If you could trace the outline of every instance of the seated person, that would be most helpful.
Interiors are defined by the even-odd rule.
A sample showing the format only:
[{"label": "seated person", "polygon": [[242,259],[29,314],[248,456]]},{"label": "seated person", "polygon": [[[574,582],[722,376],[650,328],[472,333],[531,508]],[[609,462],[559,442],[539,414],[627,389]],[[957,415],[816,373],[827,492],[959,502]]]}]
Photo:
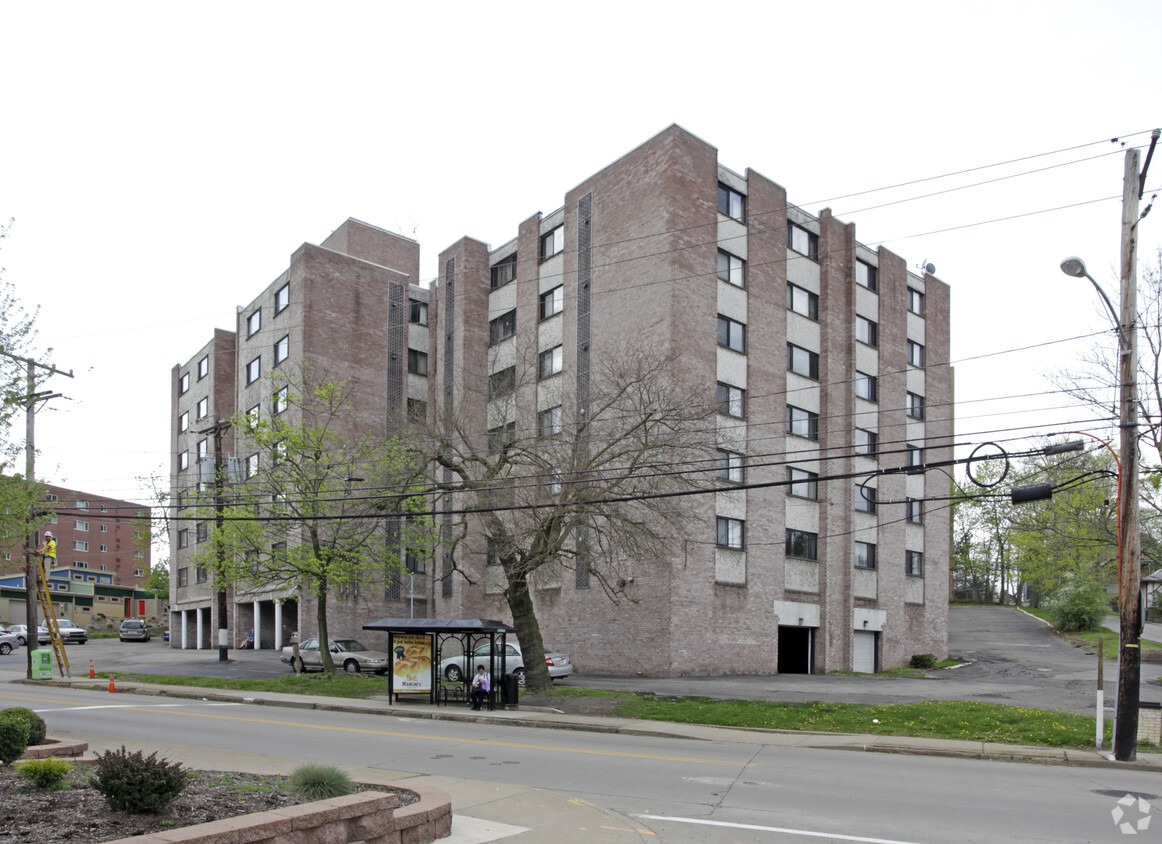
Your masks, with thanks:
[{"label": "seated person", "polygon": [[478,665],[477,673],[473,678],[470,691],[470,700],[473,710],[479,711],[490,690],[490,679],[483,665]]}]

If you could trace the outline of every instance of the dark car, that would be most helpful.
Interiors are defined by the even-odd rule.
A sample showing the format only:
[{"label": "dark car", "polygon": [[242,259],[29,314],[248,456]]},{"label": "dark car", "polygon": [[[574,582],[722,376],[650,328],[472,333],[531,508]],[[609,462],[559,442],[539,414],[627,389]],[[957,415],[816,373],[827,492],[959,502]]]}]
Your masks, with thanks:
[{"label": "dark car", "polygon": [[137,619],[125,619],[121,624],[119,631],[119,638],[121,642],[130,641],[150,641],[151,634],[147,625],[143,620]]}]

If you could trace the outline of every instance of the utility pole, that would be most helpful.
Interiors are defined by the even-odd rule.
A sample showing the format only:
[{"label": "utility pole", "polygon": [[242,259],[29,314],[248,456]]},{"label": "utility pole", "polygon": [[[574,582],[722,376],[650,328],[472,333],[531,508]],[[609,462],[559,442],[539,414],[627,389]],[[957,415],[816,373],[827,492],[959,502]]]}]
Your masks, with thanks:
[{"label": "utility pole", "polygon": [[224,527],[224,511],[223,492],[226,468],[222,444],[222,436],[230,427],[230,421],[218,421],[212,427],[198,431],[199,434],[212,434],[214,441],[214,491],[215,523],[217,534],[215,541],[216,570],[215,575],[219,662],[229,662],[229,633],[227,621],[228,599],[225,577],[225,552],[221,542],[221,532]]},{"label": "utility pole", "polygon": [[[35,412],[37,404],[62,395],[51,391],[37,392],[35,380],[37,368],[47,370],[49,375],[59,374],[74,378],[72,370],[65,372],[50,364],[42,364],[32,359],[12,354],[0,347],[0,355],[26,364],[26,394],[20,398],[26,409],[26,461],[25,482],[29,489],[35,481]],[[33,679],[32,653],[38,630],[36,603],[33,595],[36,590],[39,567],[33,563],[37,545],[37,538],[34,532],[26,535],[25,558],[26,624],[28,629],[26,679]],[[29,515],[31,521],[34,515],[31,511]]]}]

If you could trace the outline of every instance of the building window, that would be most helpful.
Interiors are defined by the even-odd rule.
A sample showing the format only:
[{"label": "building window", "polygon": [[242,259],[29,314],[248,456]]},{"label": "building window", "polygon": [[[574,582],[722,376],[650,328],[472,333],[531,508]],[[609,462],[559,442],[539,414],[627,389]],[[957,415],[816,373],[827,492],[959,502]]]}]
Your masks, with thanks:
[{"label": "building window", "polygon": [[202,566],[195,567],[195,578],[197,583],[203,583],[207,582],[208,576],[206,567]]},{"label": "building window", "polygon": [[873,347],[878,345],[878,327],[877,323],[861,316],[856,316],[856,339],[861,342]]},{"label": "building window", "polygon": [[854,502],[856,511],[873,514],[876,512],[876,489],[865,484],[856,484],[855,489]]},{"label": "building window", "polygon": [[804,255],[814,260],[818,260],[819,236],[796,224],[788,223],[788,247],[794,251]]},{"label": "building window", "polygon": [[490,340],[490,344],[496,344],[514,335],[516,326],[516,310],[513,309],[490,321],[489,326]]},{"label": "building window", "polygon": [[198,459],[208,456],[208,439],[202,439],[197,443],[195,452]]},{"label": "building window", "polygon": [[246,366],[246,381],[247,385],[255,383],[261,376],[261,357],[259,356],[250,361]]},{"label": "building window", "polygon": [[100,524],[99,528],[100,532],[105,533],[109,532],[108,531],[108,525],[106,524]]},{"label": "building window", "polygon": [[907,293],[906,305],[909,312],[922,316],[924,312],[924,293],[909,287]]},{"label": "building window", "polygon": [[[72,567],[80,569],[88,569],[89,565],[87,561],[81,561],[73,560],[72,563]],[[91,582],[93,578],[86,578]]]},{"label": "building window", "polygon": [[103,553],[106,553],[108,549],[107,545],[101,543],[99,551]]},{"label": "building window", "polygon": [[745,220],[745,196],[723,184],[718,183],[718,212],[741,222]]},{"label": "building window", "polygon": [[515,278],[517,259],[517,253],[513,254],[503,259],[491,267],[491,289],[496,289],[510,282]]},{"label": "building window", "polygon": [[563,346],[559,345],[551,349],[541,352],[539,356],[539,379],[544,379],[560,373],[563,368]]},{"label": "building window", "polygon": [[259,467],[259,453],[250,454],[246,459],[245,468],[245,478],[250,479],[254,478],[258,475]]},{"label": "building window", "polygon": [[512,366],[494,373],[489,376],[489,398],[494,399],[509,395],[515,390],[516,377],[515,366]]},{"label": "building window", "polygon": [[539,436],[544,437],[556,435],[562,432],[562,406],[555,406],[538,413],[538,430]]},{"label": "building window", "polygon": [[745,325],[727,317],[718,315],[718,344],[722,346],[744,354],[746,350]]},{"label": "building window", "polygon": [[923,420],[924,416],[924,398],[920,395],[908,391],[906,398],[906,415],[914,419]]},{"label": "building window", "polygon": [[876,544],[857,541],[855,544],[855,567],[867,569],[876,569]]},{"label": "building window", "polygon": [[190,382],[190,376],[188,372],[181,375],[179,379],[179,395],[183,395],[189,390]]},{"label": "building window", "polygon": [[560,313],[563,309],[563,286],[559,285],[558,286],[540,295],[540,319],[543,320]]},{"label": "building window", "polygon": [[788,483],[787,494],[794,497],[814,500],[818,500],[818,477],[817,473],[791,467],[787,467],[787,479]]},{"label": "building window", "polygon": [[745,261],[738,257],[720,249],[718,253],[717,270],[718,278],[739,287],[745,287]]},{"label": "building window", "polygon": [[204,521],[200,522],[197,522],[195,528],[196,528],[195,533],[196,542],[201,543],[207,541],[208,537],[208,523]]},{"label": "building window", "polygon": [[500,451],[515,441],[515,422],[510,422],[492,429],[488,430],[489,440],[489,449],[492,451]]},{"label": "building window", "polygon": [[409,398],[407,401],[407,412],[408,420],[413,423],[425,423],[427,415],[427,402],[422,400]]},{"label": "building window", "polygon": [[200,420],[204,418],[208,415],[208,397],[204,397],[197,402],[196,409],[196,419]]},{"label": "building window", "polygon": [[289,335],[285,335],[274,344],[274,349],[273,353],[275,366],[289,358]]},{"label": "building window", "polygon": [[87,541],[79,540],[73,540],[73,550],[76,551],[87,552],[89,549],[89,544]]},{"label": "building window", "polygon": [[409,322],[413,324],[428,326],[428,303],[412,299],[409,299]]},{"label": "building window", "polygon": [[[99,566],[99,570],[103,572],[109,571],[108,570],[108,566],[105,564],[100,564]],[[104,546],[102,546],[102,550],[105,550]]]},{"label": "building window", "polygon": [[789,434],[814,440],[818,440],[818,424],[819,418],[818,414],[804,409],[787,405],[787,425]]},{"label": "building window", "polygon": [[922,552],[909,550],[905,552],[905,571],[907,576],[923,577],[923,556]]},{"label": "building window", "polygon": [[923,520],[923,500],[909,498],[906,501],[905,514],[906,522],[914,524],[922,524]]},{"label": "building window", "polygon": [[863,429],[856,429],[854,447],[857,454],[871,457],[875,457],[877,453],[878,434],[875,432]]},{"label": "building window", "polygon": [[286,309],[289,304],[289,282],[278,289],[275,294],[274,301],[274,311],[276,315]]},{"label": "building window", "polygon": [[718,479],[734,483],[743,483],[745,475],[744,462],[744,455],[721,449],[717,449],[716,472]]},{"label": "building window", "polygon": [[184,432],[188,430],[189,426],[189,415],[188,411],[182,413],[179,417],[179,432]]},{"label": "building window", "polygon": [[51,493],[47,493],[45,498],[46,502],[55,502],[59,500],[58,495]]},{"label": "building window", "polygon": [[199,381],[206,377],[209,371],[209,356],[205,356],[197,363],[197,377]]},{"label": "building window", "polygon": [[427,353],[412,349],[408,349],[408,373],[424,376],[428,376],[428,357]]},{"label": "building window", "polygon": [[89,532],[89,522],[86,520],[80,520],[74,519],[74,530],[82,532]]},{"label": "building window", "polygon": [[906,444],[905,451],[905,466],[910,468],[923,467],[923,449],[918,446],[910,444]]},{"label": "building window", "polygon": [[[289,387],[283,386],[274,392],[272,396],[272,414],[277,415],[287,410],[289,403]],[[255,422],[258,415],[256,405],[255,409]]]},{"label": "building window", "polygon": [[854,381],[855,389],[855,395],[860,398],[873,402],[877,401],[877,380],[876,376],[871,375],[857,371]]},{"label": "building window", "polygon": [[791,371],[817,381],[819,377],[819,354],[793,344],[788,343],[787,368]]},{"label": "building window", "polygon": [[745,418],[745,390],[719,381],[717,385],[717,393],[718,413],[737,418]]},{"label": "building window", "polygon": [[189,454],[188,450],[178,453],[178,470],[181,471],[188,469],[189,465]]},{"label": "building window", "polygon": [[89,511],[89,502],[86,500],[75,500],[73,505],[74,509],[81,510]]},{"label": "building window", "polygon": [[907,340],[907,361],[911,366],[924,367],[924,346],[914,341]]},{"label": "building window", "polygon": [[564,226],[562,225],[541,236],[540,241],[541,261],[545,260],[563,251],[564,247]]},{"label": "building window", "polygon": [[786,532],[785,555],[794,558],[810,560],[818,560],[817,540],[817,533],[787,528]]},{"label": "building window", "polygon": [[259,331],[261,327],[261,308],[257,309],[248,316],[246,321],[247,329],[247,338],[251,337]]},{"label": "building window", "polygon": [[188,587],[188,568],[183,567],[178,569],[177,574],[177,587]]},{"label": "building window", "polygon": [[718,516],[717,521],[717,533],[716,544],[720,547],[741,551],[744,547],[744,531],[745,523],[741,520]]},{"label": "building window", "polygon": [[818,320],[819,304],[819,295],[792,283],[788,283],[787,294],[787,308],[813,320]]},{"label": "building window", "polygon": [[857,260],[855,270],[855,279],[856,283],[872,291],[877,291],[878,287],[877,280],[877,268],[862,261]]}]

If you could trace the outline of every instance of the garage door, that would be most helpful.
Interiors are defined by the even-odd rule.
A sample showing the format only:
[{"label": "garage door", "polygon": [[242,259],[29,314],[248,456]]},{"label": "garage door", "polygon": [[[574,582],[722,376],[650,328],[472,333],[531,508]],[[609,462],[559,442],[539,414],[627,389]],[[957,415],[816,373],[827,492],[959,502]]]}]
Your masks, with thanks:
[{"label": "garage door", "polygon": [[877,633],[870,631],[853,631],[853,663],[852,670],[864,673],[876,673],[876,657]]}]

